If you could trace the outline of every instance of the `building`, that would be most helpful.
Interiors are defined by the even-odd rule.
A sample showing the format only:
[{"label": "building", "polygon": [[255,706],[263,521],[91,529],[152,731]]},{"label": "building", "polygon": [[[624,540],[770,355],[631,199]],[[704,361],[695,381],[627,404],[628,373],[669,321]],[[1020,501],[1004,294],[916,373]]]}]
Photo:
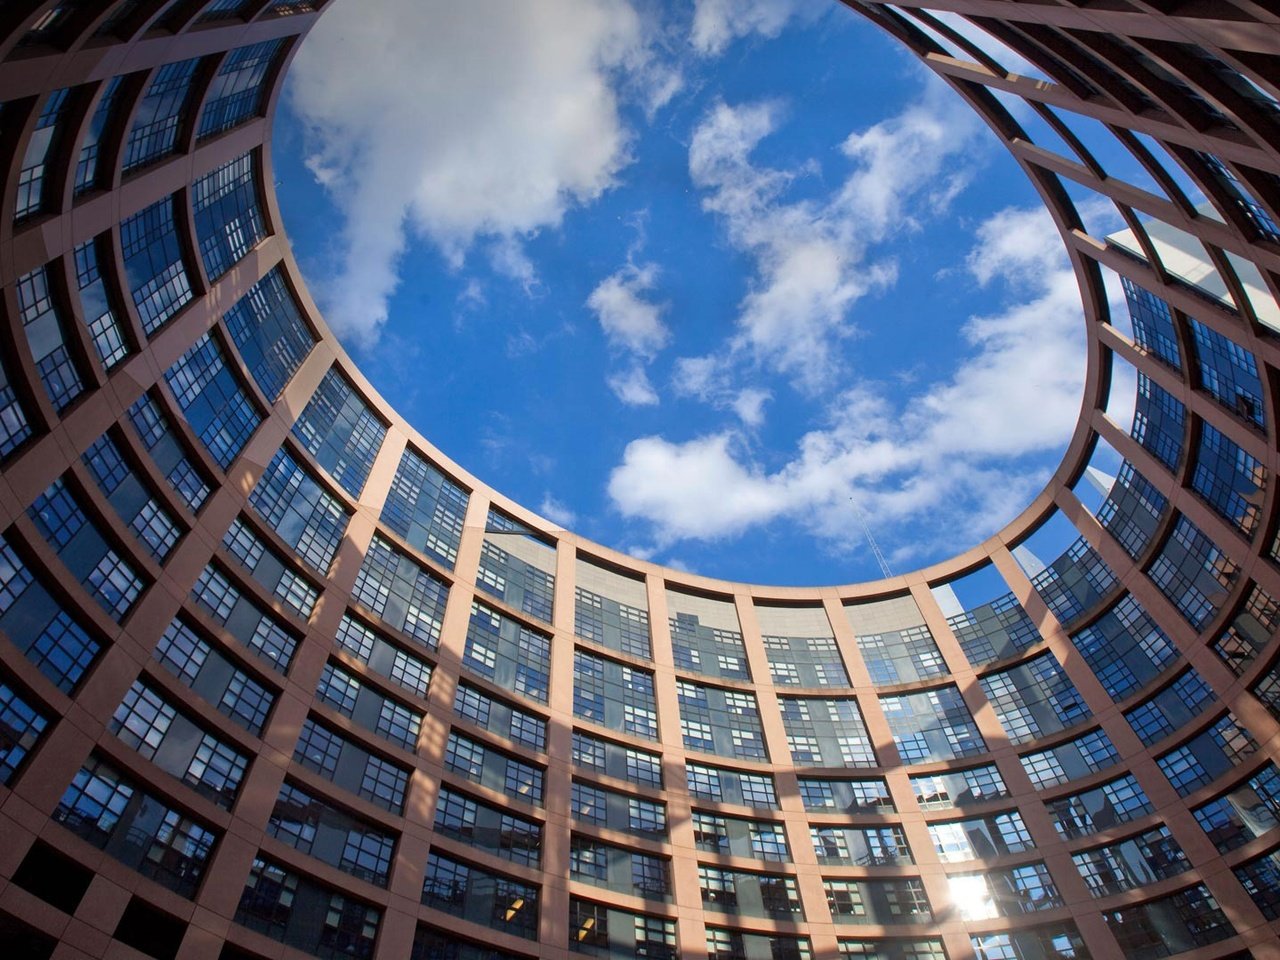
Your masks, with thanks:
[{"label": "building", "polygon": [[[554,528],[459,469],[383,402],[324,326],[284,240],[270,176],[270,114],[292,53],[321,12],[319,0],[6,0],[0,7],[0,364],[0,954],[10,958],[208,960],[571,956],[947,960],[1280,957],[1280,508],[1277,493],[1280,350],[1272,321],[1280,278],[1280,17],[1261,0],[937,0],[989,31],[980,45],[917,0],[847,2],[909,46],[1006,140],[1059,226],[1079,279],[1090,345],[1082,418],[1053,482],[1006,530],[945,563],[893,580],[820,589],[777,589],[713,581],[633,560]],[[1127,220],[1127,237],[1092,237],[1071,199],[1109,197]],[[1100,443],[1125,461],[1095,510],[1083,480]],[[1059,558],[1032,564],[1041,525],[1067,523],[1079,536]],[[1132,423],[1119,423],[1110,387],[1131,366],[1139,387]],[[1133,155],[1132,173],[1103,170],[1088,144],[1114,138]],[[1133,318],[1110,314],[1104,276],[1121,277]],[[1204,252],[1166,266],[1187,237]]]}]

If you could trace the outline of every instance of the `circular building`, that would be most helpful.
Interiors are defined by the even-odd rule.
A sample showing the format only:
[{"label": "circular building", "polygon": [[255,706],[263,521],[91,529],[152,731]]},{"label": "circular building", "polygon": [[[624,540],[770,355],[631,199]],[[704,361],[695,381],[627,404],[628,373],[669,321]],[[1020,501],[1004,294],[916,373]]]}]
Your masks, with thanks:
[{"label": "circular building", "polygon": [[[1007,145],[1057,224],[1078,280],[1089,341],[1085,397],[1070,448],[1048,487],[1004,530],[943,564],[878,582],[806,589],[719,582],[635,560],[556,528],[462,470],[377,395],[316,312],[283,233],[271,175],[271,114],[291,57],[324,8],[320,0],[5,0],[0,9],[0,836],[0,952],[7,958],[203,960],[644,957],[909,960],[1280,958],[1280,516],[1276,484],[1280,306],[1280,16],[1260,0],[934,0],[980,30],[960,30],[917,0],[846,0],[944,79]],[[1127,226],[1111,236],[1091,236],[1067,188],[1112,202]],[[1119,144],[1146,175],[1139,185],[1103,168],[1088,143]],[[1037,553],[1037,534],[1065,522],[1074,538],[1060,557]],[[1101,444],[1124,462],[1115,478],[1089,467]],[[1122,281],[1128,316],[1108,307],[1106,277]],[[1114,400],[1112,383],[1137,380],[1137,396]]]}]

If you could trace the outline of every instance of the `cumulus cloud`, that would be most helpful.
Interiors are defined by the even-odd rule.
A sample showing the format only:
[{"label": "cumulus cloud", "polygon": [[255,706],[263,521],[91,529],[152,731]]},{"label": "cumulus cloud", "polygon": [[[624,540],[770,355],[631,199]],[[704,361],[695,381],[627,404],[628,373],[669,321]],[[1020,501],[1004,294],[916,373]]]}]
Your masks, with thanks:
[{"label": "cumulus cloud", "polygon": [[857,333],[849,312],[860,297],[894,283],[898,271],[892,258],[869,256],[874,245],[919,226],[920,210],[936,217],[965,185],[972,167],[957,158],[966,155],[979,128],[968,111],[957,111],[949,94],[934,80],[920,99],[898,115],[850,135],[841,146],[841,154],[852,169],[841,185],[824,197],[789,201],[787,191],[806,171],[774,169],[754,162],[753,154],[764,139],[779,129],[785,112],[779,103],[716,104],[695,128],[689,150],[689,170],[694,184],[705,192],[702,207],[722,219],[730,245],[750,256],[754,271],[738,312],[735,335],[715,356],[691,359],[680,372],[686,392],[699,393],[697,361],[707,365],[702,382],[740,362],[788,377],[794,386],[811,396],[830,387],[841,370],[840,341]]},{"label": "cumulus cloud", "polygon": [[661,318],[664,306],[645,299],[656,283],[658,268],[653,263],[638,266],[630,264],[600,282],[588,297],[586,305],[595,314],[608,342],[615,352],[629,358],[630,363],[625,371],[611,373],[605,381],[620,401],[629,406],[647,406],[659,404],[659,398],[649,379],[645,366],[669,343],[671,332]]},{"label": "cumulus cloud", "polygon": [[571,527],[577,522],[577,514],[562,502],[555,498],[548,492],[544,496],[539,506],[538,511],[541,515],[562,527]]},{"label": "cumulus cloud", "polygon": [[680,357],[673,363],[672,386],[678,395],[697,399],[718,409],[730,411],[747,427],[757,427],[763,424],[765,417],[765,406],[773,397],[772,391],[758,386],[742,386],[737,381],[739,372],[729,354],[717,354],[699,357]]},{"label": "cumulus cloud", "polygon": [[909,529],[928,532],[919,540],[885,545],[895,560],[908,561],[947,543],[985,535],[1010,518],[1010,506],[1028,501],[1047,479],[1042,470],[1026,465],[1025,456],[1061,448],[1071,432],[1080,410],[1084,343],[1079,293],[1059,237],[1045,211],[1039,208],[1003,210],[982,223],[966,268],[973,283],[1002,285],[1008,305],[994,313],[967,318],[962,333],[970,349],[948,379],[924,386],[898,402],[866,383],[840,393],[828,408],[824,424],[802,436],[788,462],[771,471],[757,462],[746,436],[727,429],[680,442],[653,435],[630,442],[607,487],[614,505],[626,517],[643,522],[659,548],[685,540],[716,540],[786,516],[826,539],[851,544],[861,537],[848,501],[852,498],[874,526],[910,520]]},{"label": "cumulus cloud", "polygon": [[290,101],[307,129],[310,170],[328,189],[344,220],[334,241],[336,264],[331,281],[316,285],[331,325],[360,346],[375,343],[398,282],[399,263],[410,235],[432,241],[453,265],[459,266],[477,238],[485,238],[493,266],[528,287],[537,280],[520,242],[542,229],[554,228],[573,205],[590,203],[611,187],[629,159],[629,134],[619,114],[620,91],[653,110],[678,89],[680,77],[654,53],[651,29],[627,0],[540,0],[535,4],[480,0],[453,4],[387,0],[379,17],[369,17],[358,2],[336,4],[314,28],[290,72]]},{"label": "cumulus cloud", "polygon": [[652,359],[670,340],[670,331],[661,318],[662,306],[648,302],[644,297],[654,286],[658,268],[651,263],[638,267],[630,265],[601,281],[589,296],[586,304],[596,315],[602,329],[611,345],[645,359]]},{"label": "cumulus cloud", "polygon": [[606,379],[607,385],[622,403],[629,406],[654,406],[659,404],[660,399],[650,380],[644,367],[637,363],[623,371],[610,374]]},{"label": "cumulus cloud", "polygon": [[695,50],[701,54],[710,56],[722,53],[734,40],[754,34],[769,38],[776,37],[794,17],[813,19],[819,10],[813,3],[806,4],[798,0],[695,0],[690,40]]}]

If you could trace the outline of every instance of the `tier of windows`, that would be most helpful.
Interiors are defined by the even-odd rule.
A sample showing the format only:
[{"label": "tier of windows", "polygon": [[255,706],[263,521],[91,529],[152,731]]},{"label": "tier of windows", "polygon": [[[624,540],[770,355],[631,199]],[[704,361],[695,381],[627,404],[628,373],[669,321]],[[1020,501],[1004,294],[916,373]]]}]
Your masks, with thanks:
[{"label": "tier of windows", "polygon": [[768,760],[756,698],[752,693],[677,681],[677,690],[684,746],[688,749],[741,759]]},{"label": "tier of windows", "polygon": [[255,735],[260,735],[276,699],[276,694],[199,636],[193,628],[179,619],[174,619],[157,643],[154,654],[157,661],[197,695],[233,721]]},{"label": "tier of windows", "polygon": [[333,367],[327,372],[294,424],[292,433],[299,443],[314,459],[352,498],[358,498],[386,434],[386,426],[373,412],[337,368]]},{"label": "tier of windows", "polygon": [[949,671],[928,628],[922,625],[884,633],[857,636],[857,644],[873,683],[883,685],[918,681],[946,675]]},{"label": "tier of windows", "polygon": [[[550,638],[478,602],[473,602],[462,662],[465,669],[502,687],[543,703],[547,702],[550,679]],[[643,675],[636,673],[637,684]]]},{"label": "tier of windows", "polygon": [[281,673],[287,673],[297,647],[297,639],[272,614],[239,588],[221,569],[212,564],[204,569],[192,589],[191,598],[216,623],[273,669]]},{"label": "tier of windows", "polygon": [[778,701],[793,763],[802,766],[875,766],[877,762],[857,701],[851,698],[830,699],[779,697]]},{"label": "tier of windows", "polygon": [[75,775],[53,813],[54,820],[131,868],[189,899],[194,898],[217,837],[213,831],[140,788],[104,760],[94,756]]},{"label": "tier of windows", "polygon": [[347,508],[286,450],[283,446],[273,457],[249,497],[249,503],[266,524],[280,536],[283,541],[295,550],[297,556],[321,574],[327,571],[347,526],[349,515]]},{"label": "tier of windows", "polygon": [[433,828],[438,834],[458,840],[483,851],[523,865],[535,867],[539,865],[541,856],[542,828],[540,824],[492,806],[442,784],[437,798]]},{"label": "tier of windows", "polygon": [[238,517],[232,522],[221,544],[263,588],[303,619],[309,618],[319,597],[319,590],[295,569],[293,564],[276,550],[245,521]]},{"label": "tier of windows", "polygon": [[1104,730],[1096,729],[1048,749],[1023,755],[1019,758],[1024,770],[1037,788],[1041,789],[1066,783],[1080,779],[1119,762],[1120,756]]},{"label": "tier of windows", "polygon": [[294,759],[299,765],[316,773],[339,788],[394,813],[400,813],[403,808],[410,772],[402,767],[341,736],[330,727],[309,717],[302,726],[294,752]]},{"label": "tier of windows", "polygon": [[1168,503],[1167,498],[1145,477],[1126,461],[1096,515],[1099,522],[1133,559],[1138,559],[1144,552],[1155,534]]},{"label": "tier of windows", "polygon": [[522,525],[491,508],[486,525],[486,532],[476,576],[476,587],[533,617],[548,623],[552,621],[555,580],[555,550],[530,535]]},{"label": "tier of windows", "polygon": [[249,764],[249,757],[206,730],[143,680],[136,680],[126,693],[109,726],[118,738],[161,769],[176,777],[221,807],[231,809]]},{"label": "tier of windows", "polygon": [[456,716],[468,720],[492,734],[506,738],[519,745],[542,753],[546,750],[547,722],[542,718],[483,692],[464,681],[458,684],[453,707]]},{"label": "tier of windows", "polygon": [[274,402],[315,344],[315,339],[285,281],[279,267],[272,269],[247,292],[224,316],[224,323],[247,370],[268,401]]},{"label": "tier of windows", "polygon": [[570,899],[569,922],[570,949],[576,953],[605,958],[630,958],[641,960],[676,960],[676,922],[668,919],[637,914],[574,897]]},{"label": "tier of windows", "polygon": [[381,512],[381,521],[410,545],[450,568],[455,564],[468,502],[468,493],[446,476],[427,460],[406,447]]},{"label": "tier of windows", "polygon": [[690,614],[679,614],[670,620],[672,651],[676,668],[714,678],[741,680],[751,680],[741,633],[702,625],[697,616]]},{"label": "tier of windows", "polygon": [[428,855],[421,899],[424,905],[505,933],[532,940],[537,937],[539,910],[539,888],[448,857],[433,851]]},{"label": "tier of windows", "polygon": [[848,676],[834,638],[828,637],[793,637],[763,636],[763,643],[770,669],[772,682],[779,686],[819,687],[824,686],[849,687]]},{"label": "tier of windows", "polygon": [[360,879],[381,887],[388,886],[396,838],[366,821],[311,795],[294,783],[286,782],[281,788],[267,825],[267,831],[270,835],[304,853]]},{"label": "tier of windows", "polygon": [[958,641],[965,656],[971,664],[978,666],[1014,655],[1041,641],[1039,632],[1013,594],[1009,593],[989,603],[980,605],[962,613],[950,616],[947,621]]},{"label": "tier of windows", "polygon": [[644,839],[664,839],[667,834],[666,805],[661,802],[648,800],[590,784],[584,781],[574,780],[571,789],[571,815],[578,823],[593,825],[628,833]]},{"label": "tier of windows", "polygon": [[608,659],[594,656],[582,650],[574,650],[574,689],[573,712],[576,717],[625,733],[651,740],[659,739],[653,674]]},{"label": "tier of windows", "polygon": [[618,892],[660,901],[668,900],[671,894],[670,865],[667,859],[625,849],[583,836],[573,836],[570,847],[570,879],[578,880]]},{"label": "tier of windows", "polygon": [[616,651],[647,660],[652,659],[648,612],[643,609],[628,605],[577,586],[575,590],[575,632],[578,636]]},{"label": "tier of windows", "polygon": [[986,744],[956,686],[946,686],[918,693],[880,697],[880,703],[902,760],[907,764],[960,758],[986,752]]},{"label": "tier of windows", "polygon": [[181,432],[176,429],[155,398],[149,392],[138,399],[128,411],[129,420],[159,472],[191,512],[197,512],[210,494],[211,487],[204,471],[199,467]]},{"label": "tier of windows", "polygon": [[35,500],[27,512],[37,529],[71,574],[109,616],[118,621],[123,619],[140,595],[145,584],[135,567],[105,536],[101,525],[86,512],[83,498],[65,478],[58,478]]},{"label": "tier of windows", "polygon": [[337,892],[262,856],[254,859],[235,914],[236,922],[278,941],[326,960],[370,960],[382,918],[381,910],[348,895]]},{"label": "tier of windows", "polygon": [[545,770],[541,767],[526,763],[516,758],[455,731],[451,731],[446,742],[444,757],[445,768],[473,782],[504,794],[511,799],[538,806],[543,804]]},{"label": "tier of windows", "polygon": [[864,880],[824,879],[823,884],[833,919],[839,924],[881,924],[926,923],[932,920],[932,911],[922,883],[918,878],[886,880]]},{"label": "tier of windows", "polygon": [[399,747],[415,752],[421,731],[423,716],[420,712],[384,695],[377,690],[362,682],[342,667],[329,663],[324,666],[316,691],[316,700],[354,721],[358,725]]},{"label": "tier of windows", "polygon": [[819,863],[825,865],[879,866],[884,865],[911,864],[915,862],[903,829],[897,825],[876,827],[810,826],[810,837]]},{"label": "tier of windows", "polygon": [[410,692],[425,698],[432,674],[432,666],[418,657],[402,649],[347,613],[342,617],[335,640],[340,648],[362,662],[373,671],[385,677]]},{"label": "tier of windows", "polygon": [[182,534],[183,529],[158,497],[154,495],[148,479],[126,460],[119,446],[110,434],[104,434],[87,449],[81,458],[102,493],[123,523],[131,530],[147,553],[158,563],[163,563]]},{"label": "tier of windows", "polygon": [[609,741],[574,730],[572,744],[572,760],[576,766],[610,776],[629,781],[639,786],[661,788],[663,784],[661,756],[657,754]]},{"label": "tier of windows", "polygon": [[791,860],[784,827],[779,823],[724,816],[694,810],[693,823],[695,843],[698,850],[717,854],[787,862]]},{"label": "tier of windows", "polygon": [[48,726],[49,719],[7,683],[0,679],[0,785],[9,785],[27,757],[36,746]]}]

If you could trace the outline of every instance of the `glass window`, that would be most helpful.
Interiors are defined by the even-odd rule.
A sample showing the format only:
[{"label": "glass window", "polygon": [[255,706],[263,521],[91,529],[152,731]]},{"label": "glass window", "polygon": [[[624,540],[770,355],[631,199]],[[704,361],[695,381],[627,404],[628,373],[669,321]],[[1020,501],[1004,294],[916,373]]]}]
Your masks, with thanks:
[{"label": "glass window", "polygon": [[412,449],[406,447],[381,512],[381,520],[410,545],[451,568],[455,562],[468,502],[468,493]]},{"label": "glass window", "polygon": [[578,636],[616,651],[647,660],[652,658],[647,610],[632,606],[577,586],[575,596],[575,632]]},{"label": "glass window", "polygon": [[519,623],[477,602],[473,602],[463,657],[463,666],[477,675],[493,681],[503,687],[542,703],[547,701],[549,681],[550,638]]},{"label": "glass window", "polygon": [[191,189],[195,227],[200,252],[208,278],[212,282],[223,276],[268,234],[258,199],[254,154],[245,154],[218,167],[193,183]]},{"label": "glass window", "polygon": [[1156,677],[1179,656],[1177,648],[1130,594],[1125,595],[1087,627],[1072,634],[1071,639],[1109,695],[1117,701],[1123,698]]},{"label": "glass window", "polygon": [[969,663],[978,666],[1013,655],[1026,649],[1042,640],[1038,630],[1014,595],[1008,593],[994,601],[948,617],[947,621],[960,644]]},{"label": "glass window", "polygon": [[84,392],[83,376],[67,346],[67,330],[63,311],[51,286],[48,268],[43,266],[17,279],[16,292],[18,307],[32,359],[50,402],[56,410],[62,411]]},{"label": "glass window", "polygon": [[102,140],[117,105],[123,99],[118,95],[124,77],[116,76],[103,83],[97,105],[94,110],[78,157],[75,176],[75,194],[79,196],[98,186],[106,186],[111,173],[99,163],[102,152]]},{"label": "glass window", "polygon": [[1251,537],[1259,524],[1261,502],[1267,483],[1267,472],[1260,462],[1250,455],[1207,422],[1202,424],[1200,440],[1192,486],[1219,514],[1233,524],[1247,537]]},{"label": "glass window", "polygon": [[1138,442],[1171,470],[1176,470],[1180,462],[1186,415],[1184,406],[1171,395],[1143,374],[1138,375],[1137,401],[1131,434]]},{"label": "glass window", "polygon": [[1201,386],[1224,406],[1259,428],[1264,426],[1264,405],[1256,360],[1250,352],[1193,318],[1188,317],[1196,352],[1196,366]]},{"label": "glass window", "polygon": [[165,374],[165,378],[187,422],[206,447],[216,462],[225,470],[230,466],[261,421],[261,416],[226,360],[223,350],[211,333],[205,333]]},{"label": "glass window", "polygon": [[271,69],[284,45],[283,40],[270,40],[232,50],[227,54],[207,93],[198,131],[198,138],[204,139],[232,128],[261,114],[268,89],[266,82]]},{"label": "glass window", "polygon": [[175,315],[193,296],[183,257],[175,219],[175,197],[166,197],[121,222],[120,226],[126,279],[145,332],[149,336]]},{"label": "glass window", "polygon": [[539,904],[539,888],[451,859],[433,851],[428,856],[422,894],[423,904],[506,933],[532,940],[537,936]]},{"label": "glass window", "polygon": [[986,751],[986,746],[956,686],[946,686],[931,690],[898,696],[881,696],[880,701],[903,762],[910,764],[938,760],[954,759]]},{"label": "glass window", "polygon": [[1145,793],[1132,775],[1127,775],[1096,788],[1048,802],[1046,806],[1058,832],[1067,839],[1082,837],[1150,813],[1153,809]]},{"label": "glass window", "polygon": [[187,105],[199,64],[199,57],[168,64],[157,68],[147,89],[135,110],[134,122],[124,147],[123,168],[126,173],[159,160],[175,152],[178,146],[179,134],[185,117],[189,115]]},{"label": "glass window", "polygon": [[1084,851],[1071,856],[1094,897],[1101,897],[1152,884],[1185,871],[1192,866],[1166,826],[1160,826],[1113,844]]},{"label": "glass window", "polygon": [[1083,538],[1079,538],[1053,563],[1032,577],[1032,584],[1056,618],[1063,624],[1067,624],[1097,604],[1117,582],[1114,574],[1093,548]]},{"label": "glass window", "polygon": [[254,285],[225,315],[224,322],[250,374],[269,401],[275,401],[314,345],[314,337],[304,320],[279,267],[273,269]]},{"label": "glass window", "polygon": [[1219,605],[1235,583],[1239,569],[1238,565],[1186,518],[1180,516],[1162,550],[1148,571],[1148,576],[1196,630],[1202,630],[1217,611]]},{"label": "glass window", "polygon": [[1226,793],[1194,809],[1193,813],[1201,827],[1222,853],[1228,852],[1280,825],[1280,771],[1269,762],[1256,773]]},{"label": "glass window", "polygon": [[47,727],[48,719],[5,682],[0,679],[0,785],[10,785],[23,762],[36,745]]},{"label": "glass window", "polygon": [[293,427],[293,435],[322,468],[329,472],[342,488],[354,498],[358,498],[386,434],[386,427],[354,389],[336,367],[331,367],[322,380]]},{"label": "glass window", "polygon": [[1008,735],[1010,742],[1016,745],[1066,728],[1089,718],[1089,709],[1071,681],[1062,670],[1053,654],[1047,652],[1009,669],[980,677],[979,682]]},{"label": "glass window", "polygon": [[129,867],[157,881],[187,899],[194,897],[216,837],[212,831],[136,787],[113,768],[96,757],[91,757],[75,776],[53,814],[53,818],[90,843],[106,851]]},{"label": "glass window", "polygon": [[544,543],[517,522],[491,510],[488,518],[476,584],[479,589],[544,622],[551,622],[555,579],[554,572],[554,548]]},{"label": "glass window", "polygon": [[1175,954],[1213,943],[1234,935],[1234,929],[1206,887],[1198,885],[1166,897],[1128,908],[1103,913],[1107,924],[1124,954],[1137,960],[1150,960]]},{"label": "glass window", "polygon": [[326,572],[345,531],[349,516],[343,504],[300,466],[284,448],[278,450],[250,495],[249,502],[267,524],[278,533],[285,542],[296,549],[299,557],[320,572]]}]

